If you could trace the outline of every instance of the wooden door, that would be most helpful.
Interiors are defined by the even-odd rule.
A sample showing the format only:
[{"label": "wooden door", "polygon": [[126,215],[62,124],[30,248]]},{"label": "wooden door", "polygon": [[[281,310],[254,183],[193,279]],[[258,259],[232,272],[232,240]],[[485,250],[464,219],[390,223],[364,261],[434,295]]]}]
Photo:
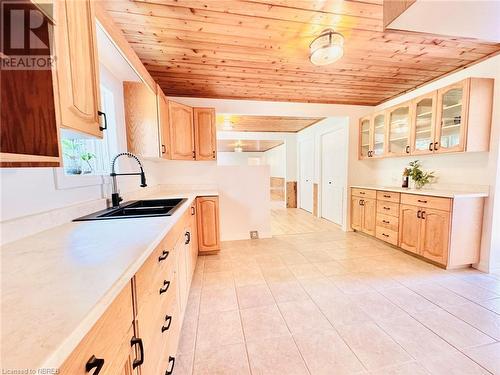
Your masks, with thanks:
[{"label": "wooden door", "polygon": [[362,231],[366,233],[374,236],[376,232],[376,199],[363,199],[362,204],[363,210]]},{"label": "wooden door", "polygon": [[161,158],[166,159],[171,159],[170,138],[169,113],[168,101],[159,85],[157,85],[157,95],[158,117],[159,136],[160,146],[160,150]]},{"label": "wooden door", "polygon": [[464,151],[466,142],[467,114],[469,95],[470,80],[468,79],[448,86],[438,90],[437,107],[437,112],[436,133],[434,146],[434,150],[439,153]]},{"label": "wooden door", "polygon": [[360,231],[362,230],[363,214],[362,199],[357,197],[352,196],[351,199],[351,226],[353,230],[357,230]]},{"label": "wooden door", "polygon": [[399,221],[399,246],[405,250],[418,254],[419,252],[420,222],[421,222],[420,215],[421,210],[418,207],[409,205],[401,204],[400,208]]},{"label": "wooden door", "polygon": [[99,121],[100,97],[98,64],[94,9],[93,1],[89,0],[74,1],[70,0],[59,0],[54,2],[56,6],[56,30],[55,34],[58,78],[59,82],[59,101],[61,113],[61,126],[75,130],[83,133],[101,138],[102,134]]},{"label": "wooden door", "polygon": [[373,137],[372,120],[372,116],[368,116],[360,119],[359,130],[359,159],[366,159],[371,157],[373,146]]},{"label": "wooden door", "polygon": [[411,154],[415,155],[422,154],[428,154],[433,152],[435,139],[436,121],[437,95],[437,90],[430,93],[419,97],[412,101],[411,138]]},{"label": "wooden door", "polygon": [[423,209],[421,213],[422,221],[420,233],[420,254],[429,259],[444,265],[446,265],[448,256],[448,250],[450,231],[450,214],[449,212],[432,209]]},{"label": "wooden door", "polygon": [[387,155],[392,156],[397,156],[410,154],[410,119],[411,115],[410,110],[411,107],[409,102],[407,102],[387,110],[388,121],[387,140]]},{"label": "wooden door", "polygon": [[157,94],[151,90],[149,86],[142,82],[135,82],[123,81],[124,99],[125,117],[127,140],[127,151],[143,157],[159,158],[160,154],[159,138]]},{"label": "wooden door", "polygon": [[220,250],[219,218],[219,204],[218,197],[197,197],[197,219],[198,241],[198,245],[199,251],[215,251]]},{"label": "wooden door", "polygon": [[386,152],[387,131],[387,119],[386,112],[382,111],[373,115],[373,140],[372,157],[381,157],[385,156]]},{"label": "wooden door", "polygon": [[196,160],[216,160],[216,133],[215,110],[214,108],[194,108],[193,111],[194,121],[195,143]]},{"label": "wooden door", "polygon": [[193,110],[191,107],[174,102],[169,101],[169,114],[170,138],[171,147],[170,145],[171,158],[174,160],[193,160],[196,158],[195,151],[195,142],[193,120]]}]

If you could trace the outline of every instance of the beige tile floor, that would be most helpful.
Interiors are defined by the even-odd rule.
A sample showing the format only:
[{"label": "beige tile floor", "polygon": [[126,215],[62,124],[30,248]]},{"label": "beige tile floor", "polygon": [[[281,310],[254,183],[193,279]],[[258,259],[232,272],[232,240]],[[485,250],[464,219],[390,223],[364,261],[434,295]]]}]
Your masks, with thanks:
[{"label": "beige tile floor", "polygon": [[204,374],[210,375],[269,374],[289,375],[296,374],[441,374],[445,375],[500,374],[500,275],[487,275],[474,270],[446,271],[414,258],[368,237],[355,233],[344,233],[334,225],[298,210],[273,211],[273,230],[279,234],[270,239],[225,242],[219,255],[199,257],[182,332],[175,375]]}]

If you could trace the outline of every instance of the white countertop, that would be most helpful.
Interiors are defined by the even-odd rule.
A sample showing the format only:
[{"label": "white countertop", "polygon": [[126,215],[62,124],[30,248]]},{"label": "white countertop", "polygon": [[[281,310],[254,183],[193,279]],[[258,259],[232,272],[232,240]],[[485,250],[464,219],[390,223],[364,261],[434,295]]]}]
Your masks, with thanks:
[{"label": "white countertop", "polygon": [[56,368],[60,366],[132,277],[168,232],[185,212],[196,197],[219,195],[216,190],[180,192],[156,193],[149,198],[189,198],[186,202],[170,217],[160,217],[72,222],[5,245],[0,249],[2,274],[1,282],[2,346],[1,360],[3,369],[21,369]]},{"label": "white countertop", "polygon": [[398,187],[379,186],[371,185],[351,185],[351,188],[356,188],[385,191],[396,192],[429,196],[445,197],[450,198],[469,198],[488,197],[488,192],[480,191],[472,191],[470,192],[466,191],[452,190],[414,189]]}]

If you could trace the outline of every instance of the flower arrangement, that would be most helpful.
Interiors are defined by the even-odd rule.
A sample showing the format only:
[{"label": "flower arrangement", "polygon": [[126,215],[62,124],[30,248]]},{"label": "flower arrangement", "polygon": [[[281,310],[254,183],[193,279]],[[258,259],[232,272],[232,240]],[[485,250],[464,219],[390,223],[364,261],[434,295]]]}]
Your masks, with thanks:
[{"label": "flower arrangement", "polygon": [[434,172],[424,172],[421,168],[421,164],[419,160],[416,160],[409,163],[408,173],[410,177],[411,177],[415,184],[415,188],[420,189],[424,186],[430,183],[435,179]]}]

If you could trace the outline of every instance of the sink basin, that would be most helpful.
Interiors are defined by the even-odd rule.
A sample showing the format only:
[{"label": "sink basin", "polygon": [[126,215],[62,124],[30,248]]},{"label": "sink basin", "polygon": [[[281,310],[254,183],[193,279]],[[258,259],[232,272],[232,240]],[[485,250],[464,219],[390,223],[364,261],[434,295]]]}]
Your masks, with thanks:
[{"label": "sink basin", "polygon": [[162,216],[171,216],[177,208],[181,206],[187,199],[183,198],[178,198],[174,199],[166,199],[144,200],[133,201],[127,202],[116,208],[110,208],[72,220],[75,221],[103,220],[108,219],[133,218],[138,218]]}]

